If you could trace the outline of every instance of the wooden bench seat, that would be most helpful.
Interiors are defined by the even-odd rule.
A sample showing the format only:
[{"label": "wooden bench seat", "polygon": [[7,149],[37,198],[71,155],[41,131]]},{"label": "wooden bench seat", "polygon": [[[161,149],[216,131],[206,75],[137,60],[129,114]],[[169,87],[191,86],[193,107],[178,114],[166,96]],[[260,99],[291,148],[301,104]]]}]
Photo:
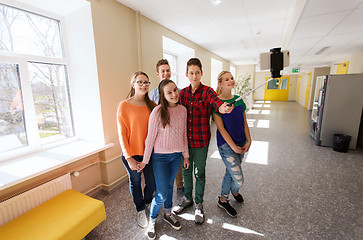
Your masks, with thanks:
[{"label": "wooden bench seat", "polygon": [[74,190],[70,189],[45,202],[37,207],[16,218],[0,227],[0,239],[13,240],[53,240],[57,239],[66,240],[66,239],[75,240],[84,238],[86,235],[106,218],[105,208],[103,202],[92,198]]}]

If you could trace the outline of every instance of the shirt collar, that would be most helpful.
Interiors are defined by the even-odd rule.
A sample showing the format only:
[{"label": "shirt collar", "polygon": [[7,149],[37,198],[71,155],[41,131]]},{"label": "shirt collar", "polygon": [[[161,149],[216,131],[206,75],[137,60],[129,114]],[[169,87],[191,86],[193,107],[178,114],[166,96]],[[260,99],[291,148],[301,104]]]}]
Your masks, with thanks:
[{"label": "shirt collar", "polygon": [[[198,88],[197,88],[195,92],[201,92],[204,86],[201,82]],[[191,84],[190,84],[187,89],[188,89],[189,92],[192,93],[192,88]]]}]

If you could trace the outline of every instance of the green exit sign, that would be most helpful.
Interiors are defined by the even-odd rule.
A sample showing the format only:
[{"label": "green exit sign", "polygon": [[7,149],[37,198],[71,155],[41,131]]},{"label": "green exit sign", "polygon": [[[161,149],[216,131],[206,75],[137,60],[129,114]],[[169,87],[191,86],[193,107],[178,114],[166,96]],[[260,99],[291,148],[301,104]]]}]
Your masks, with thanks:
[{"label": "green exit sign", "polygon": [[300,69],[298,68],[293,68],[292,71],[292,73],[299,73],[300,71]]}]

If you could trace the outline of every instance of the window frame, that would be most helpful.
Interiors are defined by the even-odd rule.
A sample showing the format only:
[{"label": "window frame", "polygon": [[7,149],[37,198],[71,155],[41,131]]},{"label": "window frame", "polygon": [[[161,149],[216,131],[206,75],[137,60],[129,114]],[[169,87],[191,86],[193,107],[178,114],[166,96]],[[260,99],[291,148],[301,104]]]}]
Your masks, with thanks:
[{"label": "window frame", "polygon": [[[28,144],[21,147],[1,152],[0,162],[13,158],[36,152],[42,151],[78,140],[79,138],[76,133],[76,128],[74,123],[71,88],[70,83],[70,79],[72,79],[71,64],[69,59],[66,30],[65,21],[63,16],[20,3],[9,3],[1,1],[0,3],[6,6],[54,20],[58,21],[63,54],[63,58],[41,56],[21,53],[9,52],[0,52],[0,63],[17,64],[19,69],[20,84],[22,95],[25,121],[24,122],[27,136]],[[28,65],[30,62],[46,64],[64,65],[66,70],[66,78],[70,109],[71,118],[74,135],[75,136],[48,142],[44,141],[42,143],[39,133],[32,90]]]},{"label": "window frame", "polygon": [[[171,79],[175,81],[175,82],[178,87],[179,82],[177,81],[179,80],[178,75],[178,57],[177,55],[172,53],[168,51],[163,51],[163,58],[166,59],[164,55],[165,54],[172,56],[172,57],[175,58],[176,65],[175,63],[175,69],[172,68],[174,67],[170,67],[171,69]],[[170,63],[169,64],[170,66]]]}]

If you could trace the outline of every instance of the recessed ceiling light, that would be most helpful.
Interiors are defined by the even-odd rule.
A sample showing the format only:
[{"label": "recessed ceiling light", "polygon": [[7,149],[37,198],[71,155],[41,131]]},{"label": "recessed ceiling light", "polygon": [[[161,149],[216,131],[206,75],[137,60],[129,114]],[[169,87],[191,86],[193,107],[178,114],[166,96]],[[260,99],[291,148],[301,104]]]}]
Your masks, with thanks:
[{"label": "recessed ceiling light", "polygon": [[220,5],[222,2],[222,0],[211,0],[212,4],[216,6]]}]

